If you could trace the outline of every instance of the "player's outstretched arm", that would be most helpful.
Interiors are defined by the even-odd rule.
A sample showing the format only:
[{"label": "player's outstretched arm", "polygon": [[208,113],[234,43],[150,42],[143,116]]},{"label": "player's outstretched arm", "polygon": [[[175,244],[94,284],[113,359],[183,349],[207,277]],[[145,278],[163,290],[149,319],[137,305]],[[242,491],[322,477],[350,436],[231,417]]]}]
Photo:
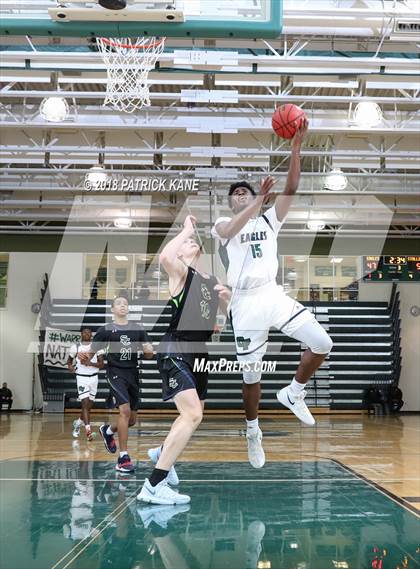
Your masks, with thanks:
[{"label": "player's outstretched arm", "polygon": [[159,257],[160,262],[170,277],[179,276],[185,273],[186,267],[178,257],[179,250],[187,238],[194,237],[196,218],[189,214],[184,221],[184,226],[181,232],[167,243],[160,254]]},{"label": "player's outstretched arm", "polygon": [[279,221],[282,221],[289,211],[294,195],[295,195],[299,185],[301,166],[300,152],[302,143],[306,135],[308,128],[308,120],[305,118],[298,127],[292,142],[291,156],[286,184],[284,192],[276,198],[275,204],[276,214]]},{"label": "player's outstretched arm", "polygon": [[222,221],[218,223],[216,228],[219,236],[225,239],[230,239],[240,232],[245,225],[249,220],[260,212],[261,208],[268,199],[270,191],[276,182],[273,178],[269,177],[262,180],[260,188],[260,192],[252,202],[246,208],[234,215],[230,221]]}]

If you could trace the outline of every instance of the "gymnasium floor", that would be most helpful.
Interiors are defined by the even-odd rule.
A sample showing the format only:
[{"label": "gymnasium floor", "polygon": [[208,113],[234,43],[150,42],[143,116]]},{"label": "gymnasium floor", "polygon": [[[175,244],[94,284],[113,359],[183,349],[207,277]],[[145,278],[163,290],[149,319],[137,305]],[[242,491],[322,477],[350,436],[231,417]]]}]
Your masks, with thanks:
[{"label": "gymnasium floor", "polygon": [[[139,461],[135,476],[123,476],[116,473],[113,460],[105,451],[101,440],[74,442],[71,436],[72,415],[2,414],[0,418],[1,450],[1,543],[0,564],[3,569],[49,568],[190,569],[287,569],[372,568],[376,569],[420,567],[420,416],[372,417],[358,415],[318,416],[316,428],[305,428],[287,415],[274,419],[262,418],[267,462],[263,470],[254,470],[247,462],[243,423],[239,417],[229,420],[207,417],[178,467],[182,490],[192,495],[191,505],[175,507],[151,506],[136,502],[136,495],[151,466],[145,460],[147,448],[158,444],[168,429],[169,420],[139,419],[135,428],[130,430],[131,456]],[[93,423],[97,429],[103,416],[95,414]]]}]

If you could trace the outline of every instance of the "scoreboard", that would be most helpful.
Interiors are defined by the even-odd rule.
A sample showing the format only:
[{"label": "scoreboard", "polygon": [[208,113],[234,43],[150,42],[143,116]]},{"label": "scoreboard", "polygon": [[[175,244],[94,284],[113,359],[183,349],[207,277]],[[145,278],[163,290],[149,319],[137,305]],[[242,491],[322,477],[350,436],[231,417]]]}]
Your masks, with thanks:
[{"label": "scoreboard", "polygon": [[398,256],[363,256],[363,281],[368,282],[420,282],[420,256],[406,255]]}]

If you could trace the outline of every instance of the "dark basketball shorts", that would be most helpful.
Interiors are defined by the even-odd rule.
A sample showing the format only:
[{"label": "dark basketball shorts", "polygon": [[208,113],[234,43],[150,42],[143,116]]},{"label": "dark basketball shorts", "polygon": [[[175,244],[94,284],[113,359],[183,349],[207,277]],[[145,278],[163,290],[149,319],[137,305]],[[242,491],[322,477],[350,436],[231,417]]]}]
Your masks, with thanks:
[{"label": "dark basketball shorts", "polygon": [[131,410],[137,410],[139,406],[139,389],[138,372],[137,368],[126,368],[108,367],[106,374],[107,379],[111,392],[115,398],[117,406],[124,404],[129,403]]},{"label": "dark basketball shorts", "polygon": [[[162,379],[162,400],[166,401],[171,399],[180,392],[191,389],[196,389],[198,396],[200,400],[205,400],[207,395],[208,377],[208,373],[204,371],[202,372],[193,372],[193,361],[186,361],[186,359],[182,359],[182,354],[175,354],[167,355],[158,355],[158,366]],[[205,358],[207,362],[207,354],[200,354],[197,358]]]}]

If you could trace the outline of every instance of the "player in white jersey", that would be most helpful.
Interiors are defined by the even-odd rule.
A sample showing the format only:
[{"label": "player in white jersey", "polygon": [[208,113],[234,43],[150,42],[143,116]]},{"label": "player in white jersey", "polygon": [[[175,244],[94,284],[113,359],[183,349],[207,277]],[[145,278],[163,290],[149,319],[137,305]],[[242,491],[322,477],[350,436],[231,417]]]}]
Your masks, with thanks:
[{"label": "player in white jersey", "polygon": [[81,403],[81,412],[80,417],[73,422],[73,437],[78,438],[81,425],[85,424],[86,436],[88,441],[93,440],[94,436],[90,423],[90,411],[95,400],[98,384],[98,370],[104,368],[103,356],[100,353],[93,356],[89,365],[84,365],[81,361],[80,354],[91,352],[92,330],[87,327],[83,327],[81,331],[81,342],[70,347],[67,364],[69,370],[76,374],[78,398]]},{"label": "player in white jersey", "polygon": [[258,196],[248,182],[239,182],[230,186],[229,197],[233,217],[219,217],[212,228],[212,235],[220,240],[219,253],[226,270],[228,285],[232,287],[230,313],[235,339],[238,361],[246,363],[249,370],[243,372],[243,394],[247,425],[248,452],[250,463],[256,468],[262,467],[266,461],[262,443],[262,434],[258,424],[258,413],[261,390],[260,385],[261,373],[259,367],[267,348],[269,328],[273,327],[308,346],[290,385],[277,392],[277,400],[292,411],[304,424],[313,425],[315,421],[304,401],[306,384],[331,350],[332,342],[328,334],[305,307],[285,294],[282,287],[276,284],[276,275],[278,270],[277,247],[277,237],[298,187],[300,176],[300,148],[308,127],[306,119],[299,124],[292,145],[291,158],[285,190],[275,199],[275,204],[262,215],[261,210],[275,182],[270,176],[263,181]]}]

